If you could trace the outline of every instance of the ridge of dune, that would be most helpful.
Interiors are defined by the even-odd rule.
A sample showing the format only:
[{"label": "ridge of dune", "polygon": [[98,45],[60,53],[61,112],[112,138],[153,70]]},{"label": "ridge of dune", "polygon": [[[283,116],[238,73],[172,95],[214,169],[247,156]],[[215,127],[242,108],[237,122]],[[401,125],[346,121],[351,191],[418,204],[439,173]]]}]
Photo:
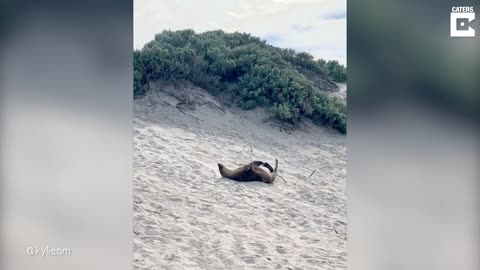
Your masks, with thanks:
[{"label": "ridge of dune", "polygon": [[[150,86],[156,88],[134,102],[134,265],[136,269],[346,269],[346,137],[304,120],[296,130],[284,130],[275,122],[270,121],[268,112],[261,109],[246,111],[232,107],[226,107],[202,89],[190,85],[176,86],[159,83]],[[241,183],[220,177],[217,165],[220,161],[231,168],[257,159],[274,164],[275,157],[279,159],[279,173],[287,182],[278,179],[271,185],[259,182]]]}]

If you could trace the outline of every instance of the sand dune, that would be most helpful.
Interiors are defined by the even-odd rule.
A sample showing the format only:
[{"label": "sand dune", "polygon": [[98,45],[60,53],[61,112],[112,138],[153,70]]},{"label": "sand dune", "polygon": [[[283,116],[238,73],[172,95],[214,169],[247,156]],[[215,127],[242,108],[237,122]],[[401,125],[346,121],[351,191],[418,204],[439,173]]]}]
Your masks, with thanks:
[{"label": "sand dune", "polygon": [[[346,269],[346,137],[305,122],[296,131],[287,131],[267,120],[268,114],[262,110],[245,111],[224,107],[202,90],[194,87],[175,89],[170,86],[156,85],[157,91],[135,101],[134,132],[134,263],[135,269]],[[232,167],[256,160],[262,160],[273,164],[276,157],[279,161],[279,173],[287,182],[278,179],[271,185],[258,182],[240,183],[220,177],[217,166],[218,161]]]}]

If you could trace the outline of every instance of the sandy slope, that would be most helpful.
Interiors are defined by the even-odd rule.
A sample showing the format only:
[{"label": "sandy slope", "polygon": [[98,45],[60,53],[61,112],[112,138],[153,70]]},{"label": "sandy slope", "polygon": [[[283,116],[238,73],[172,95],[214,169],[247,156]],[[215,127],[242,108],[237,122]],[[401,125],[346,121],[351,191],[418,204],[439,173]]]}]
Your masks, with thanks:
[{"label": "sandy slope", "polygon": [[[346,146],[345,137],[307,123],[294,132],[281,131],[277,126],[265,121],[266,113],[259,110],[247,111],[225,108],[200,89],[175,89],[156,85],[163,91],[151,94],[135,102],[134,133],[135,160],[134,181],[134,264],[136,269],[346,269]],[[279,171],[287,183],[278,178],[273,185],[258,182],[240,183],[220,177],[216,163],[221,162],[228,166],[240,165],[255,160],[262,160],[273,164],[276,157],[279,161]]]},{"label": "sandy slope", "polygon": [[347,84],[345,83],[336,83],[336,84],[338,87],[339,88],[338,91],[332,93],[332,94],[330,95],[335,96],[346,102],[347,96]]}]

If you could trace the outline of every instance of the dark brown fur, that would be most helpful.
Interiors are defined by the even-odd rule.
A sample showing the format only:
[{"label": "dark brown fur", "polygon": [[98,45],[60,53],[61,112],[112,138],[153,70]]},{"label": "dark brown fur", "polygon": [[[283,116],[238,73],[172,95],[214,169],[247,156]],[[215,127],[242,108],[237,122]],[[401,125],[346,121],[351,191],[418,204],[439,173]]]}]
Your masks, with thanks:
[{"label": "dark brown fur", "polygon": [[[245,165],[233,170],[228,169],[223,165],[219,163],[218,165],[220,174],[224,177],[237,181],[261,181],[267,183],[271,183],[275,180],[277,173],[278,165],[278,161],[276,158],[276,164],[274,169],[267,163],[259,161],[255,161]],[[269,169],[270,173],[260,168],[258,167],[262,165]]]}]

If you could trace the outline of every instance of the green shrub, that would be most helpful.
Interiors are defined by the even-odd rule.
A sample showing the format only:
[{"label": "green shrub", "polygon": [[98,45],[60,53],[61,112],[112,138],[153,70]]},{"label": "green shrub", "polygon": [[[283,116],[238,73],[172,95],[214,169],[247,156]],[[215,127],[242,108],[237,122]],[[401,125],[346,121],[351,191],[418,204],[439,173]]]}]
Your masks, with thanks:
[{"label": "green shrub", "polygon": [[320,66],[322,66],[322,69],[327,72],[325,73],[329,76],[335,81],[338,82],[346,82],[347,80],[347,73],[346,68],[337,61],[336,60],[325,62],[324,60],[320,60],[316,63]]},{"label": "green shrub", "polygon": [[178,81],[188,81],[207,90],[213,95],[217,95],[226,90],[228,85],[234,85],[233,89],[238,105],[244,109],[252,109],[256,107],[263,107],[270,108],[278,119],[295,124],[300,120],[302,116],[309,117],[317,123],[335,128],[341,132],[346,133],[346,111],[342,102],[332,99],[314,87],[311,81],[299,72],[299,68],[307,69],[326,77],[330,76],[338,81],[346,79],[345,68],[334,61],[314,60],[313,56],[305,52],[298,53],[290,49],[280,49],[267,44],[259,38],[243,33],[235,33],[229,34],[222,31],[213,31],[197,34],[191,30],[165,31],[156,35],[155,39],[145,45],[143,49],[134,52],[134,97],[144,95],[145,84],[153,80]]}]

